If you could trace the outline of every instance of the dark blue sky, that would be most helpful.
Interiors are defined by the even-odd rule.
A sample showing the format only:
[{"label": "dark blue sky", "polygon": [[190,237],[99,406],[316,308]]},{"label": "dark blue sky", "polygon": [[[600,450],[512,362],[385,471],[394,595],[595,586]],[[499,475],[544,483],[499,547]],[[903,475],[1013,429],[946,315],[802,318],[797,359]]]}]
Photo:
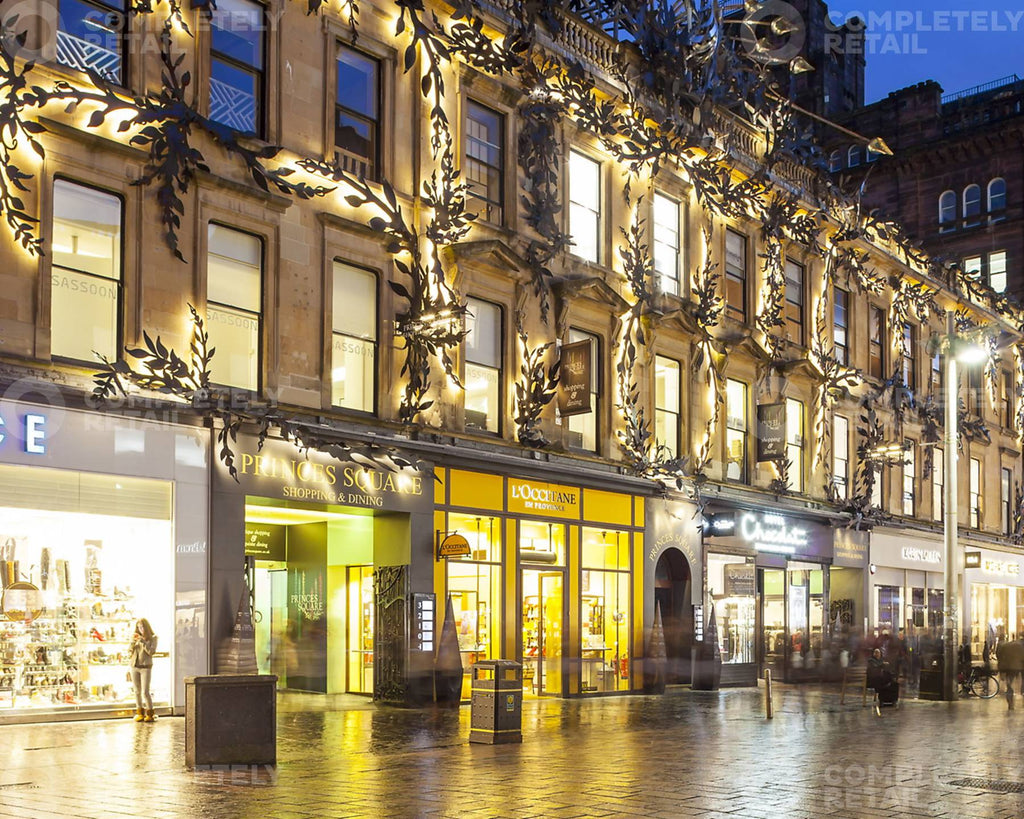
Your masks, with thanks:
[{"label": "dark blue sky", "polygon": [[827,0],[833,20],[841,21],[857,13],[867,21],[867,53],[866,102],[874,102],[892,91],[927,79],[935,79],[948,94],[1013,74],[1024,76],[1024,0]]}]

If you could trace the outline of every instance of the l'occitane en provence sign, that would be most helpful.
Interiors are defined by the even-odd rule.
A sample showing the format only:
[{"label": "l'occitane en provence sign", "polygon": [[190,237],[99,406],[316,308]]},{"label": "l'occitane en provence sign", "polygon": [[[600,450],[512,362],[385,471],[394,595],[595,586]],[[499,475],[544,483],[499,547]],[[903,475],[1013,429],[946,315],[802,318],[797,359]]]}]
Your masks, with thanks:
[{"label": "l'occitane en provence sign", "polygon": [[580,501],[581,490],[577,487],[546,483],[541,483],[515,478],[508,478],[507,508],[509,512],[571,519],[579,519],[581,507]]}]

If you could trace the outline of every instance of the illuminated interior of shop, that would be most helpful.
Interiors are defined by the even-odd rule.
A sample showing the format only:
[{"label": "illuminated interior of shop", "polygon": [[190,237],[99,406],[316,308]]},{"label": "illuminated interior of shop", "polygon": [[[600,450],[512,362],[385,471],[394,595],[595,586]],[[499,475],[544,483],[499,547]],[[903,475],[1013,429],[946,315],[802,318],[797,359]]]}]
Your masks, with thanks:
[{"label": "illuminated interior of shop", "polygon": [[158,638],[151,687],[154,706],[169,704],[172,686],[172,653],[174,645],[174,556],[171,482],[32,467],[2,465],[0,469],[0,577],[4,589],[0,601],[0,716],[35,710],[76,710],[135,707],[134,693],[127,676],[130,660],[130,643],[137,619],[145,616]]},{"label": "illuminated interior of shop", "polygon": [[563,692],[564,625],[566,528],[563,524],[532,521],[519,521],[519,557],[523,565],[521,577],[522,599],[522,646],[524,695],[548,695],[561,696]]},{"label": "illuminated interior of shop", "polygon": [[373,694],[374,649],[373,562],[376,521],[371,511],[356,508],[305,504],[247,497],[245,506],[246,554],[255,559],[255,625],[258,671],[278,675],[278,688],[305,692]]},{"label": "illuminated interior of shop", "polygon": [[628,532],[583,527],[581,545],[581,626],[581,693],[604,693],[629,689],[630,637],[630,537]]},{"label": "illuminated interior of shop", "polygon": [[1014,640],[1024,633],[1024,589],[1002,584],[971,583],[971,632],[970,636],[971,654],[974,660],[984,659],[986,641],[990,648],[1005,640]]},{"label": "illuminated interior of shop", "polygon": [[755,663],[756,600],[755,591],[755,568],[752,558],[743,556],[709,553],[707,560],[707,581],[709,593],[715,604],[715,609],[720,652],[723,663]]},{"label": "illuminated interior of shop", "polygon": [[464,675],[462,697],[467,700],[470,695],[472,665],[480,660],[501,658],[501,546],[502,520],[498,517],[448,513],[446,526],[449,533],[457,533],[467,538],[472,553],[468,556],[451,557],[447,561],[447,591],[452,603]]},{"label": "illuminated interior of shop", "polygon": [[762,626],[765,664],[784,679],[799,677],[805,672],[813,671],[821,660],[824,619],[824,572],[819,565],[790,562],[786,570],[763,570]]}]

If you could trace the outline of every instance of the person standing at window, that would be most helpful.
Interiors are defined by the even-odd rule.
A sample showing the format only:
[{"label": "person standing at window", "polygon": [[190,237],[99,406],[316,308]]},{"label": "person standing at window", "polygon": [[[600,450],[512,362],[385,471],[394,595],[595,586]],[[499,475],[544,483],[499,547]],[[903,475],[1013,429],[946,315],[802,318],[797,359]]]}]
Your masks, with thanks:
[{"label": "person standing at window", "polygon": [[130,646],[130,674],[135,694],[137,707],[134,722],[154,722],[155,718],[150,687],[154,654],[156,649],[157,638],[147,619],[141,617],[136,624]]}]

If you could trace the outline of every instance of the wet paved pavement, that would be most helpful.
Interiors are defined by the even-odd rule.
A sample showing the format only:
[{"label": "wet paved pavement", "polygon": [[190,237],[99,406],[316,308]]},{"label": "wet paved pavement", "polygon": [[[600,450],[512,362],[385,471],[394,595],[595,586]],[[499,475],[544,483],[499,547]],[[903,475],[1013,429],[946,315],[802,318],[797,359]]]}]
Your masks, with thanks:
[{"label": "wet paved pavement", "polygon": [[[292,702],[282,703],[279,715],[279,764],[278,769],[190,772],[183,768],[184,719],[164,718],[151,726],[126,720],[0,727],[0,817],[250,817],[257,819],[312,817],[720,817],[979,817],[1024,817],[1024,795],[983,789],[1024,784],[1024,710],[1008,712],[1004,700],[931,703],[909,700],[877,717],[871,707],[840,705],[837,689],[779,688],[774,720],[763,718],[763,694],[749,689],[718,692],[672,691],[663,697],[628,697],[591,700],[527,702],[524,707],[524,744],[493,747],[467,744],[469,712],[388,710],[367,704],[344,710],[295,710]],[[966,786],[950,783],[965,778],[991,780]]]}]

